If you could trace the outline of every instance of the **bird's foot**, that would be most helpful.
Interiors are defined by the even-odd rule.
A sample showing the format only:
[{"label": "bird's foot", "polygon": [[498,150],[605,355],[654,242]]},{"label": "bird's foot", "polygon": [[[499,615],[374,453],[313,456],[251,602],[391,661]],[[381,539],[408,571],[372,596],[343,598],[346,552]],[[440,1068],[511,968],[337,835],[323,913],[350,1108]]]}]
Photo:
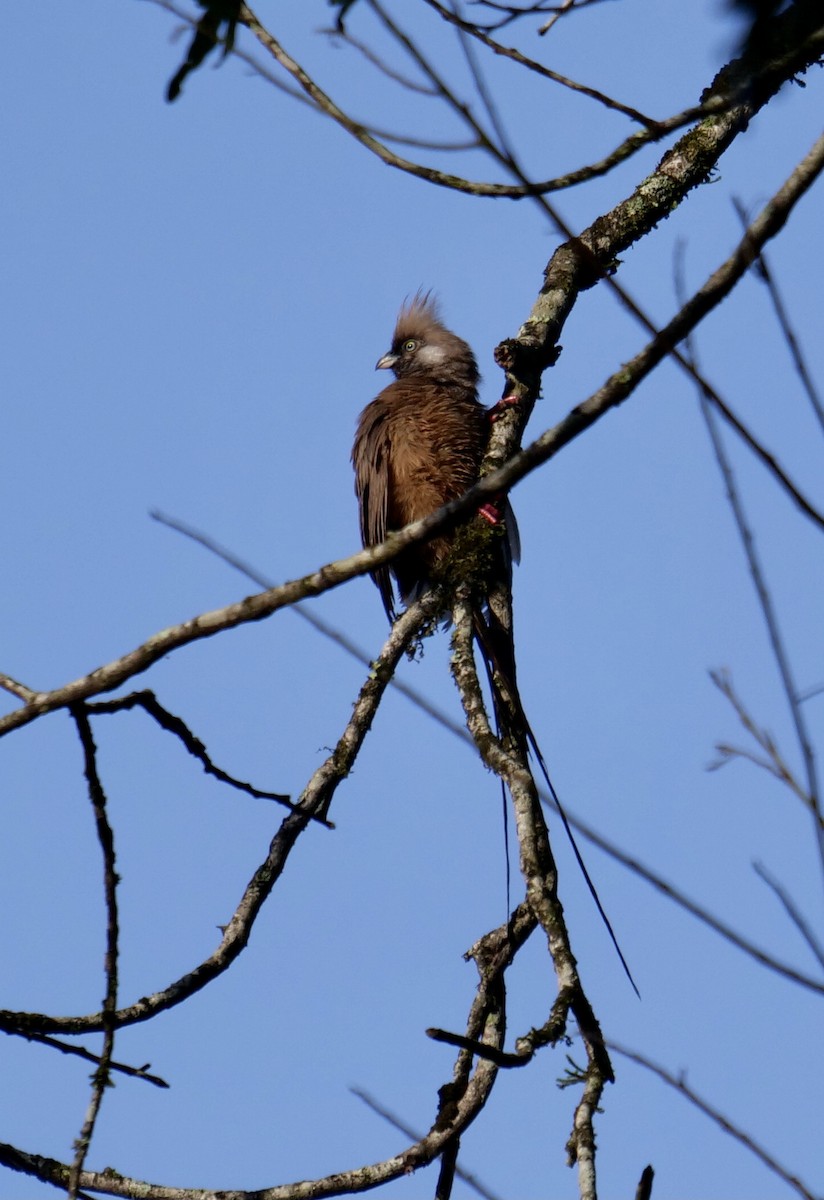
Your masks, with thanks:
[{"label": "bird's foot", "polygon": [[496,499],[480,506],[478,510],[478,515],[492,526],[496,526],[500,524],[502,520],[502,514]]},{"label": "bird's foot", "polygon": [[510,394],[504,396],[493,406],[488,411],[487,415],[490,423],[494,423],[505,413],[507,409],[517,406],[519,403],[518,395]]}]

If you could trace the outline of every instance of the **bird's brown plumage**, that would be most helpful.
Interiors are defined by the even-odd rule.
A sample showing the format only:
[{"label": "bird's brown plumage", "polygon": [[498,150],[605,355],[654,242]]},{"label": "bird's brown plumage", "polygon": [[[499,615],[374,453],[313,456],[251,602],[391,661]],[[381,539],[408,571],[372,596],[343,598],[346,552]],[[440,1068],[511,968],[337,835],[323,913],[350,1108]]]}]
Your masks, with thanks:
[{"label": "bird's brown plumage", "polygon": [[[418,294],[400,310],[390,350],[376,366],[391,368],[397,377],[361,412],[352,453],[364,546],[378,544],[391,532],[428,515],[452,499],[459,497],[477,480],[488,431],[484,408],[477,398],[478,369],[470,347],[444,326],[431,296]],[[402,601],[413,598],[444,562],[450,550],[451,538],[443,535],[406,551],[391,565]],[[394,617],[395,606],[390,570],[384,566],[373,573],[390,620]]]},{"label": "bird's brown plumage", "polygon": [[[471,347],[444,326],[431,295],[418,293],[399,313],[390,351],[378,361],[377,368],[391,368],[397,377],[361,412],[352,453],[364,546],[381,543],[389,533],[427,515],[464,493],[478,478],[488,432],[487,416],[477,396],[478,370]],[[530,745],[558,807],[581,869],[633,987],[633,979],[579,852],[570,826],[558,799],[518,694],[510,605],[505,601],[503,619],[487,587],[482,595],[475,595],[473,609],[474,633],[486,665],[500,736],[516,745],[525,756]],[[378,568],[373,574],[390,621],[395,617],[394,574],[401,600],[408,603],[438,572],[451,551],[452,535],[444,535],[405,550],[391,565]],[[498,540],[491,574],[484,582],[499,591],[502,582],[508,592],[511,560],[518,556],[517,527],[506,500],[502,508],[507,536]]]}]

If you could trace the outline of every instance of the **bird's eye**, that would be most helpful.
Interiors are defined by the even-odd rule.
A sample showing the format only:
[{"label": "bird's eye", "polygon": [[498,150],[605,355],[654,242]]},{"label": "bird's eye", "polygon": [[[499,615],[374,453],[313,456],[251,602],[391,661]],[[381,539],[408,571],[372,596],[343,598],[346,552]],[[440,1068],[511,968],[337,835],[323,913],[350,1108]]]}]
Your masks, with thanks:
[{"label": "bird's eye", "polygon": [[410,353],[414,351],[417,346],[417,342],[413,339],[409,339],[404,343],[403,348],[404,351]]}]

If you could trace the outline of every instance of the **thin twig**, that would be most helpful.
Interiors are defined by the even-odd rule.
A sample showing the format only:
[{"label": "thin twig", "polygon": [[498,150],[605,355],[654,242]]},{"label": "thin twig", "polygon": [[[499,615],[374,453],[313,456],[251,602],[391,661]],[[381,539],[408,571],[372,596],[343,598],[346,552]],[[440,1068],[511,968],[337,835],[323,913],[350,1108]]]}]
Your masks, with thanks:
[{"label": "thin twig", "polygon": [[541,36],[546,35],[558,20],[573,9],[581,6],[576,4],[576,0],[562,0],[562,3],[556,7],[556,11],[545,24],[538,28],[538,32]]},{"label": "thin twig", "polygon": [[286,795],[259,789],[248,783],[237,779],[215,765],[208,754],[202,741],[196,737],[183,721],[160,704],[151,690],[145,689],[108,701],[89,703],[88,711],[99,714],[111,714],[140,707],[163,729],[177,737],[189,753],[201,763],[205,772],[232,787],[256,798],[272,800],[293,811],[296,807]]},{"label": "thin twig", "polygon": [[[797,373],[819,423],[824,431],[824,404],[807,365],[798,337],[795,332],[782,296],[767,260],[763,254],[759,254],[754,265],[755,275],[766,285],[778,323]],[[733,202],[742,224],[746,228],[747,221],[745,209],[739,198],[734,198]]]},{"label": "thin twig", "polygon": [[[533,181],[525,177],[515,185],[467,179],[399,156],[375,136],[366,125],[344,112],[301,66],[246,4],[241,18],[261,44],[288,73],[316,106],[368,150],[388,165],[439,186],[481,197],[505,197],[516,199],[541,195],[567,188],[601,175],[645,145],[690,122],[697,116],[715,116],[722,127],[718,131],[722,136],[732,127],[738,133],[745,127],[753,112],[748,106],[753,90],[742,83],[722,96],[710,93],[702,104],[634,134],[601,161],[549,180]],[[815,59],[818,46],[814,44],[798,66],[776,59],[769,64],[777,85],[784,80],[786,71],[797,72]],[[468,115],[465,107],[456,102],[452,109],[462,117]],[[760,103],[766,102],[770,95],[768,86]],[[728,113],[731,126],[719,118]],[[653,195],[653,188],[647,185],[647,199]],[[707,141],[707,130],[702,130],[702,141]],[[167,6],[169,0],[154,0]]]},{"label": "thin twig", "polygon": [[427,4],[445,20],[476,40],[499,56],[507,58],[534,73],[553,82],[596,101],[605,107],[620,113],[643,126],[651,136],[648,140],[656,140],[665,133],[681,127],[693,120],[703,112],[702,106],[693,107],[662,123],[646,116],[634,107],[623,104],[595,88],[579,83],[548,68],[515,48],[504,46],[484,32],[479,26],[462,18],[458,12],[448,8],[438,0],[426,0]]},{"label": "thin twig", "polygon": [[103,857],[103,878],[106,915],[106,947],[104,963],[106,985],[101,1017],[103,1033],[103,1046],[97,1067],[92,1077],[92,1091],[86,1116],[75,1144],[76,1152],[70,1171],[67,1191],[69,1200],[77,1200],[80,1178],[99,1114],[105,1089],[111,1085],[110,1068],[115,1042],[115,1016],[117,1009],[118,971],[118,933],[117,876],[115,866],[114,838],[107,814],[106,796],[97,769],[96,749],[86,707],[80,703],[70,709],[78,731],[84,758],[84,769],[98,837]]},{"label": "thin twig", "polygon": [[456,1173],[457,1159],[460,1147],[460,1138],[456,1136],[446,1143],[441,1154],[441,1163],[435,1193],[435,1200],[450,1200]]},{"label": "thin twig", "polygon": [[810,925],[786,889],[767,869],[761,862],[754,862],[753,867],[759,876],[778,898],[793,923],[822,967],[824,969],[824,948]]},{"label": "thin twig", "polygon": [[[101,1063],[101,1056],[90,1051],[84,1047],[71,1044],[49,1036],[31,1031],[16,1031],[28,1041],[43,1045],[56,1050],[64,1054],[79,1057],[86,1061],[97,1064]],[[112,1060],[108,1064],[110,1070],[130,1077],[144,1080],[159,1088],[168,1089],[170,1085],[161,1077],[150,1073],[148,1063],[138,1068]],[[15,1031],[4,1028],[3,1032],[10,1034]]]},{"label": "thin twig", "polygon": [[722,743],[715,747],[721,757],[720,762],[710,764],[709,769],[714,769],[734,757],[744,758],[765,770],[787,786],[802,802],[809,809],[813,809],[812,800],[781,755],[773,738],[767,731],[758,726],[736,692],[729,672],[711,670],[709,674],[712,681],[731,704],[743,726],[767,756],[763,759],[746,749]]},{"label": "thin twig", "polygon": [[[423,1135],[404,1122],[397,1115],[380,1103],[366,1091],[357,1087],[350,1087],[349,1091],[380,1117],[412,1141],[419,1142]],[[469,1187],[486,1200],[500,1200],[500,1197],[479,1180],[474,1174],[465,1170],[456,1161],[455,1174]]]},{"label": "thin twig", "polygon": [[797,689],[776,612],[756,549],[754,536],[748,522],[732,469],[717,427],[715,415],[709,402],[701,393],[701,408],[726,489],[731,508],[767,629],[768,636],[794,726],[805,768],[808,803],[813,815],[820,860],[824,872],[824,820],[821,809],[815,755],[802,708],[797,698]]},{"label": "thin twig", "polygon": [[429,97],[434,97],[437,93],[432,87],[421,84],[393,69],[375,52],[367,45],[353,36],[348,30],[335,27],[320,29],[321,33],[327,35],[334,42],[340,42],[353,48],[372,66],[387,78],[398,84],[405,90]]},{"label": "thin twig", "polygon": [[30,703],[38,693],[4,673],[0,673],[0,687],[14,695],[25,703]]},{"label": "thin twig", "polygon": [[692,1105],[709,1118],[722,1130],[731,1136],[762,1162],[765,1166],[806,1200],[821,1200],[797,1176],[793,1175],[785,1168],[750,1135],[745,1132],[718,1109],[688,1085],[683,1074],[676,1076],[665,1068],[639,1053],[610,1040],[608,1044],[610,1050],[639,1065],[656,1076],[688,1100]]}]

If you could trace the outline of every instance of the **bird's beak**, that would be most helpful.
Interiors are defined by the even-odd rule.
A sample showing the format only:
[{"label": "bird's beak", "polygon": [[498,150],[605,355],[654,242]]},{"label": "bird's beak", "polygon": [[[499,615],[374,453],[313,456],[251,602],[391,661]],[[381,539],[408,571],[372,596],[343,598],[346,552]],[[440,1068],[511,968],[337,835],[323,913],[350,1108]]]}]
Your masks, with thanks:
[{"label": "bird's beak", "polygon": [[375,370],[394,368],[398,360],[398,356],[390,352],[381,357],[376,364]]}]

